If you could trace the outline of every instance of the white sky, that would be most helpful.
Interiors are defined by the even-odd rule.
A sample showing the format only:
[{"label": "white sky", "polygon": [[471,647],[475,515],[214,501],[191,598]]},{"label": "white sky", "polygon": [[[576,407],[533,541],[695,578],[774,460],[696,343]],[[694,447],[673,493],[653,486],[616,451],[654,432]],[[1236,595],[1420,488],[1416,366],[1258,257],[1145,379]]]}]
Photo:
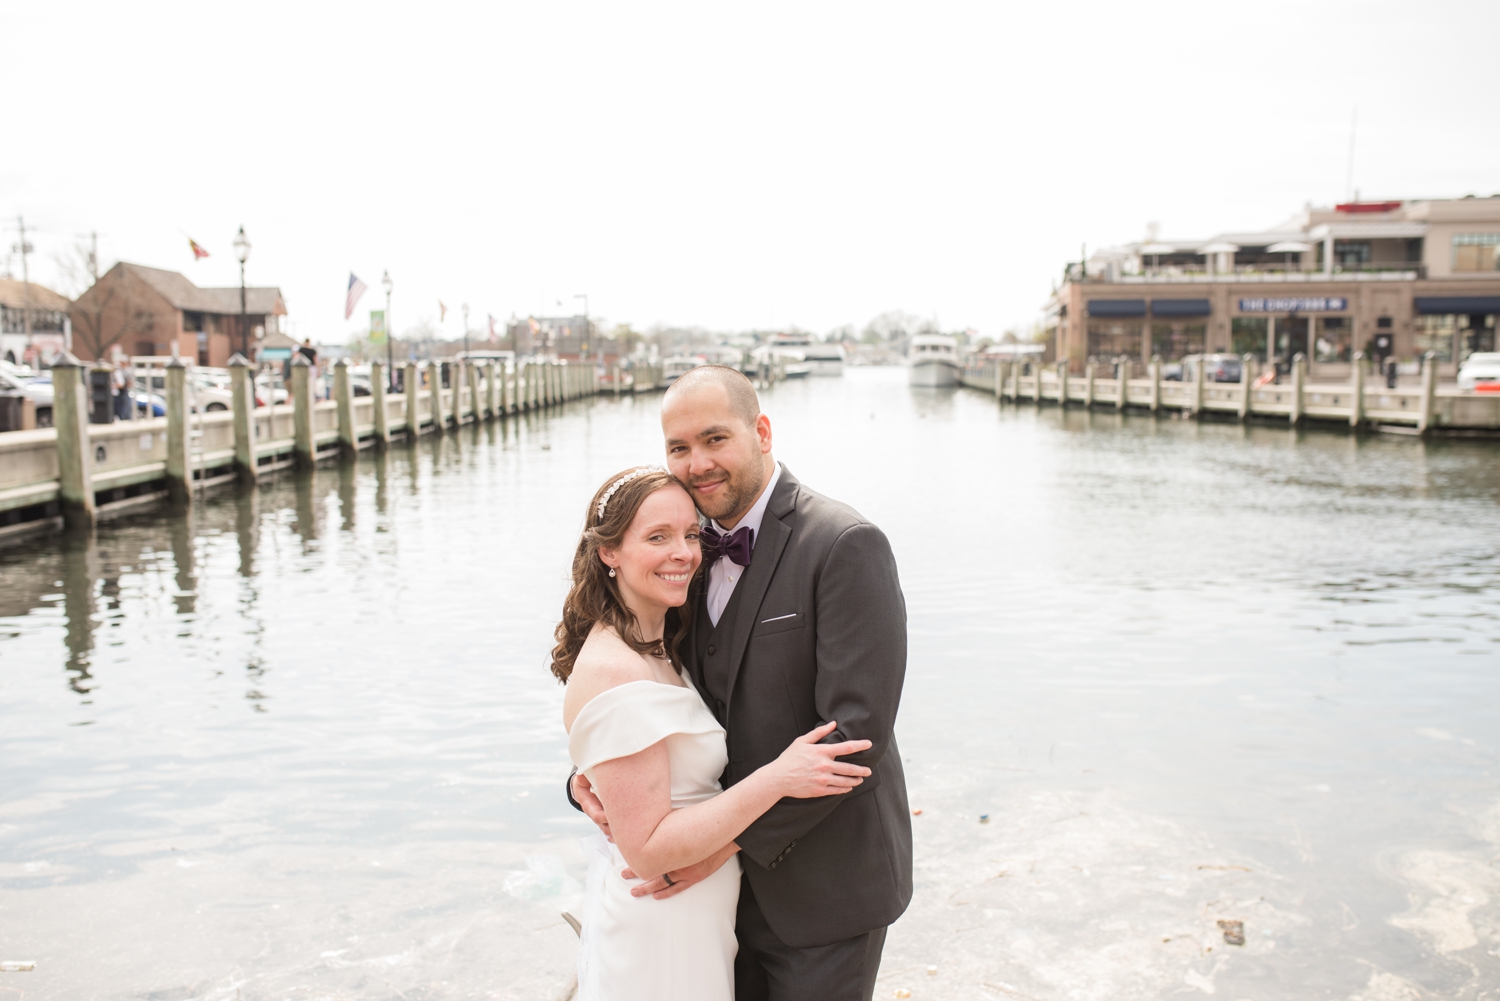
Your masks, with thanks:
[{"label": "white sky", "polygon": [[[467,300],[475,329],[487,314],[552,314],[586,291],[596,318],[742,329],[797,325],[820,332],[897,308],[989,334],[1032,320],[1064,263],[1088,247],[1141,238],[1152,219],[1167,239],[1270,226],[1303,206],[1344,199],[1351,112],[1359,107],[1355,184],[1365,199],[1500,193],[1500,147],[1492,51],[1500,20],[1496,2],[909,4],[480,4],[82,3],[6,0],[3,68],[11,97],[0,165],[0,205],[8,250],[17,212],[37,227],[34,278],[53,281],[52,257],[88,230],[99,230],[103,264],[120,259],[181,271],[200,285],[237,285],[231,240],[242,222],[253,244],[248,281],[282,287],[298,336],[342,342],[380,302],[380,272],[391,270],[397,329]],[[353,321],[343,321],[344,288],[351,269],[371,286]],[[214,255],[195,265],[186,244],[190,234]]]}]

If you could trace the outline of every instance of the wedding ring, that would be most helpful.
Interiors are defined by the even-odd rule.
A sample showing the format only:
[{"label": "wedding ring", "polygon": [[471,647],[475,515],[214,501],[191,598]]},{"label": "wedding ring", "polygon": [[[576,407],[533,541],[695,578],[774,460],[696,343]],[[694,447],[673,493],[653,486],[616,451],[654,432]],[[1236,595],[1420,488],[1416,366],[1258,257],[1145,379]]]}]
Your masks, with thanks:
[{"label": "wedding ring", "polygon": [[670,874],[664,874],[662,878],[664,879],[668,887],[675,885],[675,881],[671,878]]}]

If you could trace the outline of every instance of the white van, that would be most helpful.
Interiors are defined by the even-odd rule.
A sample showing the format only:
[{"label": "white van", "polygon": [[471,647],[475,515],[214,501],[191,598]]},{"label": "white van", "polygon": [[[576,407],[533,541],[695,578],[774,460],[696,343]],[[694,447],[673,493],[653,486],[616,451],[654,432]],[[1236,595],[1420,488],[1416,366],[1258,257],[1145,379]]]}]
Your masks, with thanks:
[{"label": "white van", "polygon": [[1476,352],[1463,361],[1457,373],[1457,384],[1460,389],[1481,392],[1489,392],[1500,393],[1500,352]]}]

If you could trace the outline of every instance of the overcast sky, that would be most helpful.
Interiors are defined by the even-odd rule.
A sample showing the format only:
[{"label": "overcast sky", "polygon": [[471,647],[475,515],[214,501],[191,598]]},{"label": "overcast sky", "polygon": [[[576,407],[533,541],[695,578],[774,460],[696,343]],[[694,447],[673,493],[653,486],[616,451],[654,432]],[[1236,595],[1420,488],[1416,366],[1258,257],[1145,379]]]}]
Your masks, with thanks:
[{"label": "overcast sky", "polygon": [[[363,326],[389,268],[398,330],[466,301],[477,329],[488,315],[554,314],[588,292],[592,314],[643,328],[659,322],[730,330],[797,325],[820,332],[895,308],[990,334],[1033,320],[1064,263],[1090,247],[1141,238],[1153,219],[1169,239],[1273,225],[1304,206],[1344,199],[1352,113],[1359,109],[1353,184],[1365,199],[1500,193],[1500,151],[1492,45],[1500,33],[1500,4],[1490,2],[910,4],[371,4],[76,3],[6,0],[8,105],[0,190],[9,250],[17,212],[37,228],[34,278],[56,282],[53,259],[85,232],[99,231],[101,256],[181,271],[200,285],[238,284],[231,239],[242,222],[253,244],[248,281],[281,286],[298,335],[336,343]],[[352,322],[343,321],[344,289],[351,269],[372,287]],[[189,235],[213,254],[194,263]]]}]

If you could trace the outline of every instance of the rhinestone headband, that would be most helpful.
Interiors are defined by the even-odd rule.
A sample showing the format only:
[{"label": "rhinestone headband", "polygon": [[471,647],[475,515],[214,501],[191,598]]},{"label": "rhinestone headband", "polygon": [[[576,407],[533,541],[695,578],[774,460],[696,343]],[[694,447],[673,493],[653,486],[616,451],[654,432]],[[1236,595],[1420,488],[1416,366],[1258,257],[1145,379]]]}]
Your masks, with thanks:
[{"label": "rhinestone headband", "polygon": [[597,505],[596,511],[598,520],[602,523],[608,503],[613,496],[623,485],[640,476],[655,472],[666,472],[662,466],[652,466],[640,467],[625,474],[609,486]]}]

